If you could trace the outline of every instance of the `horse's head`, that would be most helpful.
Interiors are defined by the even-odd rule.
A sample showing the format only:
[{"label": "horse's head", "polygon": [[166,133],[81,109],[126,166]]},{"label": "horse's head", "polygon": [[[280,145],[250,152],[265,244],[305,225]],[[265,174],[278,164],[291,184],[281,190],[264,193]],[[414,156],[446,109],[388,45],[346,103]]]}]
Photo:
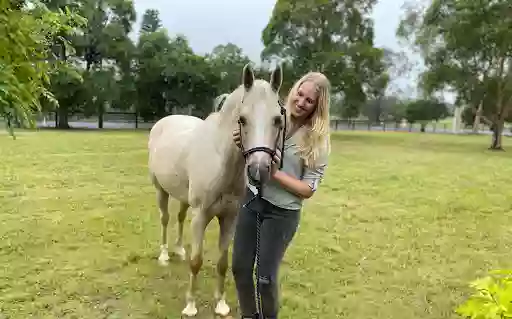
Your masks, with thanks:
[{"label": "horse's head", "polygon": [[273,155],[276,151],[285,129],[285,114],[279,103],[279,98],[278,94],[282,83],[283,74],[282,69],[279,64],[271,74],[270,79],[270,83],[264,80],[256,80],[252,69],[248,63],[244,68],[242,78],[243,96],[239,110],[239,122],[243,151],[246,158],[248,176],[253,180],[262,184],[269,180],[270,176],[272,159]]}]

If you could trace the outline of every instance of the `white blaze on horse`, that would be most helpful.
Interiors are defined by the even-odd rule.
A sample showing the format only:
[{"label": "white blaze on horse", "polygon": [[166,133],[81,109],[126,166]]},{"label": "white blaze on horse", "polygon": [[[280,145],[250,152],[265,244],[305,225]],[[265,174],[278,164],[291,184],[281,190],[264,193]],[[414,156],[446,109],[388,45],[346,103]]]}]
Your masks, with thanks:
[{"label": "white blaze on horse", "polygon": [[[169,260],[167,238],[167,228],[169,220],[168,203],[170,197],[181,203],[178,214],[178,232],[173,251],[184,260],[186,255],[182,240],[184,221],[189,207],[193,215],[191,222],[191,249],[189,261],[190,275],[189,285],[186,295],[186,305],[181,314],[194,317],[197,313],[195,298],[197,287],[197,276],[202,265],[204,235],[207,226],[213,218],[217,218],[220,228],[218,245],[220,254],[217,263],[217,282],[214,296],[216,300],[215,313],[224,317],[231,311],[225,300],[225,279],[228,266],[228,249],[233,236],[235,222],[245,190],[247,173],[254,179],[264,182],[270,178],[271,156],[278,146],[279,136],[283,133],[283,118],[278,100],[278,93],[282,83],[282,70],[279,65],[272,73],[269,82],[255,78],[252,68],[247,64],[242,71],[242,84],[229,95],[219,97],[216,101],[217,106],[224,100],[222,107],[219,111],[211,114],[204,120],[192,116],[180,115],[171,115],[161,119],[151,129],[148,146],[149,150],[149,170],[152,181],[156,189],[157,201],[161,218],[161,244],[159,262],[166,265]],[[245,155],[234,143],[232,133],[236,127],[241,127]]]}]

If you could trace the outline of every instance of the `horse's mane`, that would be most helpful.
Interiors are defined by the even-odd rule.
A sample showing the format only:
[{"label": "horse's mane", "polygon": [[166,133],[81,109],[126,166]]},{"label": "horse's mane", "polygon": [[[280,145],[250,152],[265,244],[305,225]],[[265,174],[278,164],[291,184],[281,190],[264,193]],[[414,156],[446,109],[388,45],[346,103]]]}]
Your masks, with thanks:
[{"label": "horse's mane", "polygon": [[241,103],[243,97],[245,93],[245,88],[241,85],[234,90],[234,91],[229,94],[226,94],[224,98],[222,103],[217,106],[221,108],[218,111],[221,122],[227,123],[228,122],[232,122],[237,119],[240,111]]},{"label": "horse's mane", "polygon": [[222,106],[229,95],[229,93],[223,93],[215,98],[214,101],[213,108],[213,112],[218,112],[219,110]]},{"label": "horse's mane", "polygon": [[238,86],[233,92],[221,94],[214,99],[214,111],[212,119],[215,118],[214,121],[218,121],[219,129],[222,130],[233,130],[240,114],[242,103],[241,103],[244,98],[252,99],[262,97],[260,96],[266,94],[272,89],[267,81],[260,79],[255,79],[249,94],[247,93],[243,85]]}]

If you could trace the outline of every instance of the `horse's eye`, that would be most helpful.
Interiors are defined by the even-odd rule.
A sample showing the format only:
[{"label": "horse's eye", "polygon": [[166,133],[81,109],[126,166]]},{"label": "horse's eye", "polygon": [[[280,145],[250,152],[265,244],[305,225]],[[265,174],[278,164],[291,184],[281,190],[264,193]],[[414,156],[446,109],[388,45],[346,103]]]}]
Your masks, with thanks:
[{"label": "horse's eye", "polygon": [[245,117],[244,116],[240,116],[239,121],[240,124],[242,125],[246,125],[247,122]]},{"label": "horse's eye", "polygon": [[274,116],[273,122],[275,126],[281,126],[282,124],[282,117],[280,116],[276,116],[275,118]]}]

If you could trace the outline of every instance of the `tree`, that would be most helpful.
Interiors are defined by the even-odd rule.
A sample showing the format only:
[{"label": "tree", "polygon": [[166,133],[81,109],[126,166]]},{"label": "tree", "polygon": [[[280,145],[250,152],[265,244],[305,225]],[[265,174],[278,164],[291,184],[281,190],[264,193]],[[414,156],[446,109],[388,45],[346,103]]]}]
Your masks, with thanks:
[{"label": "tree", "polygon": [[[146,27],[141,29],[137,50],[137,60],[136,64],[137,76],[135,84],[138,100],[138,113],[146,120],[162,117],[173,112],[189,112],[194,115],[204,117],[211,111],[212,99],[221,92],[221,67],[230,56],[221,59],[211,55],[207,57],[196,55],[191,48],[185,36],[181,35],[170,38],[166,29],[162,28],[156,10],[146,11],[143,21]],[[232,76],[228,68],[227,75]],[[211,61],[221,63],[216,64]]]},{"label": "tree", "polygon": [[427,123],[433,120],[437,121],[441,119],[446,118],[448,114],[448,110],[446,104],[435,100],[426,100],[420,99],[408,103],[405,112],[405,117],[409,123],[414,123],[419,122],[421,125],[421,132],[425,132],[425,128]]},{"label": "tree", "polygon": [[[184,36],[179,35],[170,42],[171,46],[170,54],[166,54],[166,59],[164,75],[167,85],[164,90],[167,98],[174,108],[189,108],[191,114],[204,118],[208,114],[211,112],[212,101],[214,97],[220,94],[221,74],[218,73],[218,69],[210,64],[205,56],[196,55],[190,47],[187,40]],[[233,76],[231,73],[227,76]]]},{"label": "tree", "polygon": [[[82,89],[80,86],[83,80],[78,63],[73,57],[76,52],[76,44],[72,39],[80,34],[83,28],[87,26],[89,22],[86,17],[83,24],[72,33],[58,32],[48,39],[51,44],[52,55],[46,59],[60,66],[52,71],[50,77],[50,88],[56,99],[60,103],[54,104],[44,103],[44,111],[56,111],[57,117],[57,127],[64,128],[68,128],[68,117],[72,109],[73,111],[81,102],[71,99],[82,95],[76,93]],[[54,12],[71,11],[80,14],[80,3],[64,0],[42,0],[49,10]],[[65,99],[65,103],[61,102]]]},{"label": "tree", "polygon": [[108,105],[113,108],[124,110],[135,110],[136,93],[135,90],[135,70],[133,66],[136,55],[136,47],[129,35],[133,28],[133,24],[136,19],[136,14],[133,1],[129,0],[119,0],[111,2],[111,9],[114,14],[109,17],[110,21],[105,27],[103,31],[104,39],[107,44],[106,56],[108,60],[114,61],[115,66],[109,66],[106,74],[110,74],[111,89],[117,94],[108,93],[111,97],[106,97],[104,105]]},{"label": "tree", "polygon": [[144,32],[155,32],[162,27],[161,19],[160,19],[159,15],[159,11],[155,9],[147,9],[144,13],[142,19],[141,26],[141,30]]},{"label": "tree", "polygon": [[214,48],[211,53],[207,55],[207,62],[210,63],[215,70],[222,78],[222,82],[220,88],[221,92],[230,92],[240,85],[240,72],[246,64],[251,62],[248,56],[244,54],[242,49],[232,43],[228,43],[224,45],[219,45]]},{"label": "tree", "polygon": [[[136,18],[132,0],[79,0],[75,1],[61,0],[44,0],[52,10],[67,9],[75,10],[87,19],[88,23],[73,35],[63,37],[73,45],[77,52],[70,52],[63,50],[60,44],[62,36],[54,38],[54,44],[56,55],[68,68],[74,68],[81,78],[87,79],[82,83],[73,80],[69,83],[59,82],[63,85],[52,85],[52,91],[66,100],[66,104],[61,102],[57,110],[58,118],[57,128],[69,128],[67,117],[75,112],[91,113],[89,109],[82,109],[93,105],[98,108],[94,113],[98,115],[100,129],[103,125],[103,114],[106,107],[114,105],[123,108],[130,108],[133,104],[133,88],[130,84],[133,80],[132,64],[134,52],[134,46],[128,35]],[[102,90],[93,90],[94,82],[106,82],[105,76],[113,72],[102,72],[105,65],[109,68],[111,64],[115,64],[117,68],[114,72],[114,82],[123,93],[115,95],[119,100],[114,99],[114,95],[110,91]],[[73,72],[65,72],[65,74],[55,74],[56,79],[65,79]],[[86,94],[73,94],[85,90],[90,93]],[[73,83],[80,87],[69,87]],[[94,73],[99,72],[96,80]],[[85,61],[85,71],[82,65]],[[72,99],[81,97],[78,101]]]},{"label": "tree", "polygon": [[[469,127],[473,126],[475,122],[475,118],[477,117],[477,111],[476,113],[472,106],[464,106],[461,115],[461,120],[463,124],[467,127]],[[505,122],[511,123],[512,121],[512,112],[510,112],[508,116],[505,120]]]},{"label": "tree", "polygon": [[263,60],[283,59],[287,76],[283,86],[283,91],[287,91],[300,76],[311,70],[324,72],[329,78],[335,93],[342,92],[344,112],[349,117],[357,116],[367,97],[376,91],[382,91],[382,85],[387,83],[382,79],[386,69],[383,60],[384,54],[382,49],[375,48],[373,44],[373,23],[369,15],[376,1],[372,0],[351,1],[333,0],[278,0],[275,6],[271,17],[262,34],[262,39],[265,47],[261,55]]},{"label": "tree", "polygon": [[475,113],[481,113],[483,121],[490,126],[493,131],[490,149],[502,150],[502,135],[504,124],[512,108],[512,59],[510,55],[512,48],[512,10],[509,1],[434,0],[428,7],[410,9],[396,33],[401,37],[409,40],[414,47],[418,48],[422,55],[427,69],[422,75],[420,85],[427,95],[448,88],[454,90],[457,94],[458,104],[466,104],[471,106]]},{"label": "tree", "polygon": [[88,97],[86,88],[84,86],[84,79],[82,75],[81,70],[69,61],[57,60],[57,63],[59,63],[60,67],[53,70],[50,74],[50,83],[48,87],[51,91],[58,102],[57,104],[44,103],[44,111],[49,112],[57,112],[57,121],[56,126],[59,128],[69,128],[68,120],[68,116],[76,112],[82,111],[87,102]]},{"label": "tree", "polygon": [[[87,17],[89,22],[81,38],[75,40],[79,49],[79,54],[86,62],[87,79],[95,79],[96,83],[108,83],[109,90],[90,90],[88,105],[97,107],[97,113],[99,117],[98,127],[103,128],[103,114],[107,105],[115,104],[115,96],[110,92],[118,80],[124,84],[128,84],[133,78],[131,72],[131,63],[134,52],[134,47],[128,35],[132,29],[132,23],[137,19],[132,0],[82,0],[81,8],[83,15]],[[105,72],[104,65],[112,60],[118,68],[109,67],[110,70]],[[129,100],[124,99],[124,103],[117,103],[117,107],[130,108]],[[90,87],[94,88],[96,84],[91,82]],[[119,80],[115,77],[119,73]],[[98,72],[97,76],[91,74]],[[128,94],[132,90],[126,90]],[[123,97],[123,94],[117,96]]]},{"label": "tree", "polygon": [[395,123],[399,123],[400,122],[405,118],[406,118],[406,112],[408,104],[406,101],[401,100],[397,100],[397,102],[393,104],[392,105],[389,110],[388,113],[389,118],[395,122]]},{"label": "tree", "polygon": [[165,29],[156,29],[158,30],[149,29],[149,31],[141,30],[137,47],[136,73],[137,111],[145,120],[150,120],[153,116],[162,117],[171,112],[171,109],[167,103],[162,90],[166,85],[164,74],[165,66],[167,60],[166,53],[171,51],[170,38]]},{"label": "tree", "polygon": [[63,66],[59,61],[53,59],[52,43],[47,40],[60,37],[63,49],[71,50],[69,43],[61,36],[70,34],[78,27],[84,24],[85,20],[79,15],[68,10],[52,12],[42,3],[36,1],[16,2],[5,0],[0,0],[0,35],[0,64],[0,116],[6,118],[11,135],[13,120],[26,127],[31,127],[35,125],[33,115],[42,110],[41,99],[54,105],[58,103],[54,96],[48,89],[50,75]]},{"label": "tree", "polygon": [[362,109],[362,114],[366,116],[371,122],[376,123],[381,121],[385,121],[389,119],[394,119],[396,105],[401,102],[397,97],[391,96],[383,96],[376,99],[369,99],[365,104]]}]

